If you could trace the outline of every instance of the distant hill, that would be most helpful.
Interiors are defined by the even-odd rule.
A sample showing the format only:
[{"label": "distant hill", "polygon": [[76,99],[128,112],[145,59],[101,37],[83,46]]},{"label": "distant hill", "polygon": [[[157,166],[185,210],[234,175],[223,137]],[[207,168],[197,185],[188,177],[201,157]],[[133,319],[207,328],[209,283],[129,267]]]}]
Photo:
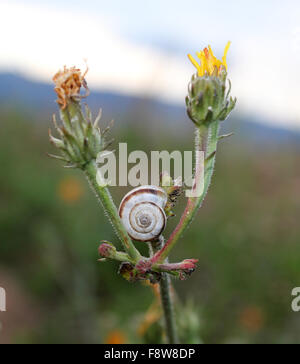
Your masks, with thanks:
[{"label": "distant hill", "polygon": [[[113,118],[117,121],[122,119],[122,125],[131,124],[135,120],[140,120],[139,125],[146,128],[150,124],[152,128],[167,128],[171,125],[176,128],[177,132],[185,129],[188,121],[183,103],[182,107],[158,101],[154,99],[137,97],[108,92],[92,91],[88,99],[88,104],[94,112],[101,107],[104,111],[105,119]],[[4,73],[0,74],[0,107],[15,107],[24,108],[29,112],[48,112],[51,114],[57,111],[57,107],[54,101],[55,97],[53,90],[53,85],[32,81],[15,74]],[[234,130],[236,134],[254,144],[268,143],[300,143],[300,132],[298,132],[270,126],[262,120],[258,120],[252,117],[233,114],[224,124],[224,132]]]}]

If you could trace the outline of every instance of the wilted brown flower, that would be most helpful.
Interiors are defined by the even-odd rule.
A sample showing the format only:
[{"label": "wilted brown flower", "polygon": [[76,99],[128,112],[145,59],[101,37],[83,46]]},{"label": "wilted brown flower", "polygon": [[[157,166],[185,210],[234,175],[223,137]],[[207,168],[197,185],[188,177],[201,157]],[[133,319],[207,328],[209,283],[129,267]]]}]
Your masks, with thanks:
[{"label": "wilted brown flower", "polygon": [[63,110],[67,105],[68,101],[72,98],[80,98],[85,97],[88,95],[82,96],[80,94],[80,90],[82,86],[88,91],[87,84],[85,80],[85,77],[88,71],[88,67],[82,75],[81,70],[74,67],[68,68],[64,65],[64,69],[59,71],[54,75],[53,80],[55,84],[55,90],[58,96],[57,102]]}]

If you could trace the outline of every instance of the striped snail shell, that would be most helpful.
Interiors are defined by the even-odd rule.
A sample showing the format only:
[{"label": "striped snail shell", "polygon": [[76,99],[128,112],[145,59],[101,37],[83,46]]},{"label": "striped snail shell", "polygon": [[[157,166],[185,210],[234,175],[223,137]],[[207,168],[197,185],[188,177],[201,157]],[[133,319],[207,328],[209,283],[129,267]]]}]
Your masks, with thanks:
[{"label": "striped snail shell", "polygon": [[119,215],[130,237],[134,240],[144,242],[156,240],[161,234],[165,228],[167,219],[164,211],[168,198],[166,192],[160,187],[150,185],[146,185],[134,189],[127,194],[125,196],[121,202],[119,209]]}]

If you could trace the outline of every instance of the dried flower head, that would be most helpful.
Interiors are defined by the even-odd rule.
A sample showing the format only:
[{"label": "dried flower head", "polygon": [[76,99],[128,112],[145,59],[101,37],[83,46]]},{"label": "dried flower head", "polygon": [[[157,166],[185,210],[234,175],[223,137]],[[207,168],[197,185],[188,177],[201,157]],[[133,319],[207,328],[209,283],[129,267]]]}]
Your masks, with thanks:
[{"label": "dried flower head", "polygon": [[59,71],[54,75],[53,80],[55,84],[55,90],[58,96],[57,102],[63,110],[67,105],[68,101],[72,98],[80,98],[85,97],[88,95],[80,96],[80,90],[82,86],[88,91],[87,84],[85,80],[85,77],[88,71],[88,67],[82,75],[81,70],[74,67],[68,68],[64,65],[64,69]]}]

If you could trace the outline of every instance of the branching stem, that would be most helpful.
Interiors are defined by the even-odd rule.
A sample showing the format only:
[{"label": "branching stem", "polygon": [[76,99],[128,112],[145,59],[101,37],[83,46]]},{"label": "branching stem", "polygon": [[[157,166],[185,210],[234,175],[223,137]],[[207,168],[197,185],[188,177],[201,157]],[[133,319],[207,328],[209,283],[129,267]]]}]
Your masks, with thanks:
[{"label": "branching stem", "polygon": [[126,230],[121,220],[120,220],[118,212],[111,195],[107,187],[103,187],[98,185],[96,178],[97,172],[96,164],[94,160],[93,160],[84,167],[84,171],[91,186],[102,205],[106,214],[108,217],[116,233],[121,241],[124,248],[127,253],[133,261],[138,262],[142,258],[139,252],[135,247]]},{"label": "branching stem", "polygon": [[[154,263],[163,263],[166,258],[189,226],[197,213],[205,197],[211,182],[211,180],[213,173],[215,161],[215,152],[217,148],[219,127],[219,122],[217,121],[211,123],[209,127],[205,126],[197,127],[195,133],[195,151],[204,151],[206,156],[210,156],[205,160],[204,181],[204,190],[200,197],[191,197],[189,198],[185,209],[177,226],[164,246],[153,256],[152,261]],[[202,174],[200,170],[202,167],[196,160],[195,173],[195,178],[194,191],[198,188]]]}]

